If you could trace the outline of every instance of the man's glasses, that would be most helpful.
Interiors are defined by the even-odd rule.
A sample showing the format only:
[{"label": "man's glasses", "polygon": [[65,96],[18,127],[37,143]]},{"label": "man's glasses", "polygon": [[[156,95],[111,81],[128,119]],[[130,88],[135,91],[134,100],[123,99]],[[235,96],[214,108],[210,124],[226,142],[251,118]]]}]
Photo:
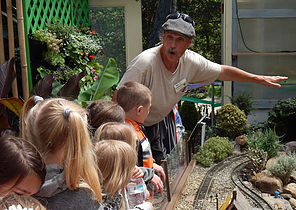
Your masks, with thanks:
[{"label": "man's glasses", "polygon": [[166,18],[166,20],[171,19],[176,19],[181,18],[185,21],[192,24],[194,27],[195,23],[189,15],[182,13],[177,12],[175,13],[169,14]]}]

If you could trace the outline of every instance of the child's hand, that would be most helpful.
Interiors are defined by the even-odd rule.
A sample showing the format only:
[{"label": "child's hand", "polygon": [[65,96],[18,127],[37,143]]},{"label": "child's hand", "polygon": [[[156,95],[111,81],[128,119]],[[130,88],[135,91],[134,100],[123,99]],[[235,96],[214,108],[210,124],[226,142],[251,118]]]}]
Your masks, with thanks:
[{"label": "child's hand", "polygon": [[159,165],[155,163],[153,163],[153,165],[154,171],[160,174],[160,179],[161,177],[162,182],[165,182],[165,174],[163,168]]},{"label": "child's hand", "polygon": [[163,191],[163,183],[159,177],[155,174],[154,175],[151,181],[152,185],[153,184],[155,191],[155,193],[157,193],[159,189],[161,195]]},{"label": "child's hand", "polygon": [[144,175],[143,171],[137,166],[135,166],[132,176],[132,178],[142,178]]}]

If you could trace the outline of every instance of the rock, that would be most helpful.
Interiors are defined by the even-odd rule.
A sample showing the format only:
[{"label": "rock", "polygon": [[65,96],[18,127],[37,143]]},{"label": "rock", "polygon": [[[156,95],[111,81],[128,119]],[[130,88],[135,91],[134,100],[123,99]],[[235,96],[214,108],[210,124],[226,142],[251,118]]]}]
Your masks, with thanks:
[{"label": "rock", "polygon": [[240,145],[239,146],[236,142],[233,147],[234,148],[233,153],[233,155],[237,155],[241,154],[241,150]]},{"label": "rock", "polygon": [[262,197],[274,208],[272,209],[276,209],[280,210],[281,209],[292,210],[292,206],[291,205],[287,200],[280,198],[276,198],[272,196],[268,195],[263,195]]},{"label": "rock", "polygon": [[265,170],[255,175],[257,176],[253,177],[254,181],[254,185],[262,192],[268,193],[274,195],[275,191],[278,190],[280,194],[282,191],[283,193],[283,182],[277,177],[270,175],[270,173],[266,170]]},{"label": "rock", "polygon": [[270,165],[277,161],[278,156],[274,157],[273,157],[268,160],[266,164],[266,169],[269,169]]},{"label": "rock", "polygon": [[294,183],[290,183],[284,187],[284,193],[288,193],[291,194],[295,199],[296,197],[296,184]]},{"label": "rock", "polygon": [[245,146],[248,142],[248,140],[247,136],[243,135],[239,136],[235,138],[235,142],[241,146]]},{"label": "rock", "polygon": [[290,142],[289,142],[285,144],[287,154],[289,152],[295,152],[296,150],[296,141],[292,141]]},{"label": "rock", "polygon": [[289,201],[290,204],[293,209],[296,209],[296,199],[292,198],[290,198]]},{"label": "rock", "polygon": [[280,196],[285,199],[288,200],[293,197],[292,196],[291,194],[284,193],[283,192]]},{"label": "rock", "polygon": [[294,170],[291,175],[290,177],[294,180],[296,180],[296,171]]}]

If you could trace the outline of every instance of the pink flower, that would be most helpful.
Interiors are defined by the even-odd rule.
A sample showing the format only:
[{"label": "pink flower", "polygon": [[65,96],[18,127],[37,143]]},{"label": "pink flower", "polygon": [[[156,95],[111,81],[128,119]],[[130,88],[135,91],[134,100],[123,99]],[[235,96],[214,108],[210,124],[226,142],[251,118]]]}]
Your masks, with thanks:
[{"label": "pink flower", "polygon": [[95,72],[95,71],[92,67],[91,72],[93,75]]},{"label": "pink flower", "polygon": [[93,79],[95,82],[97,80],[98,76],[94,76]]}]

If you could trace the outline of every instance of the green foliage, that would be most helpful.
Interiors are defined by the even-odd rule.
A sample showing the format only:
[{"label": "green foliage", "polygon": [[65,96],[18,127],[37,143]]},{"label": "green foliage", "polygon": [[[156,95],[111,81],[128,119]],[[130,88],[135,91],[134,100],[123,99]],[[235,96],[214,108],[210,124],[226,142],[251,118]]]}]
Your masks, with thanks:
[{"label": "green foliage", "polygon": [[243,133],[243,132],[247,127],[247,121],[246,116],[243,111],[240,110],[237,106],[230,104],[226,104],[221,107],[221,108],[217,110],[216,117],[216,124],[219,128],[223,130],[228,137],[233,138]]},{"label": "green foliage", "polygon": [[100,42],[104,50],[102,51],[101,55],[95,59],[100,63],[104,64],[108,62],[109,58],[111,57],[115,59],[117,63],[120,75],[124,74],[126,67],[126,57],[125,34],[125,24],[124,7],[112,7],[108,8],[91,8],[89,12],[90,16],[91,24],[96,33],[100,38]]},{"label": "green foliage", "polygon": [[253,167],[254,167],[257,172],[263,170],[265,166],[267,159],[267,152],[266,152],[262,149],[260,149],[256,147],[249,147],[248,150],[248,156],[251,162]]},{"label": "green foliage", "polygon": [[248,148],[251,149],[257,148],[257,149],[265,151],[267,153],[267,157],[268,159],[277,155],[278,150],[281,145],[279,140],[279,136],[277,136],[276,132],[271,129],[265,129],[263,132],[259,131],[255,132],[257,133],[252,133],[248,135]]},{"label": "green foliage", "polygon": [[186,130],[188,130],[192,131],[198,121],[201,117],[201,115],[197,110],[195,103],[187,101],[184,101],[181,106],[179,112],[182,119],[183,124]]},{"label": "green foliage", "polygon": [[269,165],[267,169],[274,175],[278,177],[282,180],[284,184],[287,184],[293,171],[296,169],[296,155],[295,153],[291,153],[293,154],[283,155],[279,156],[276,160]]},{"label": "green foliage", "polygon": [[283,100],[279,100],[272,109],[269,113],[268,122],[268,126],[275,129],[278,135],[282,136],[283,141],[288,142],[286,141],[291,141],[296,139],[296,137],[294,129],[296,122],[296,97],[292,98],[291,98]]},{"label": "green foliage", "polygon": [[95,57],[102,49],[100,43],[102,42],[95,32],[87,28],[80,28],[67,26],[57,21],[50,24],[49,23],[46,30],[36,30],[32,35],[32,39],[46,43],[47,49],[43,54],[44,65],[40,66],[38,72],[43,71],[49,74],[53,74],[59,83],[64,83],[73,75],[78,74],[86,70],[87,75],[81,80],[80,85],[85,90],[89,85],[93,84],[101,72],[103,66],[94,61]]},{"label": "green foliage", "polygon": [[194,38],[195,45],[191,48],[195,51],[199,53],[205,57],[217,63],[221,63],[221,0],[189,0],[191,1],[185,0],[177,0],[177,10],[184,13],[188,14],[195,22],[196,37]]},{"label": "green foliage", "polygon": [[247,116],[253,108],[252,109],[253,98],[250,94],[246,93],[241,93],[231,98],[231,102],[232,104],[237,106],[240,110],[244,111],[245,115]]},{"label": "green foliage", "polygon": [[213,162],[217,161],[221,161],[225,159],[227,157],[232,154],[233,150],[232,146],[228,138],[224,137],[222,137],[216,136],[218,137],[213,137],[207,140],[205,143],[203,147],[201,147],[198,153],[194,155],[197,161],[206,166],[210,166]]},{"label": "green foliage", "polygon": [[199,150],[199,152],[195,154],[194,155],[193,157],[200,163],[205,166],[209,167],[210,166],[214,163],[215,153],[209,150],[204,147],[201,147]]}]

